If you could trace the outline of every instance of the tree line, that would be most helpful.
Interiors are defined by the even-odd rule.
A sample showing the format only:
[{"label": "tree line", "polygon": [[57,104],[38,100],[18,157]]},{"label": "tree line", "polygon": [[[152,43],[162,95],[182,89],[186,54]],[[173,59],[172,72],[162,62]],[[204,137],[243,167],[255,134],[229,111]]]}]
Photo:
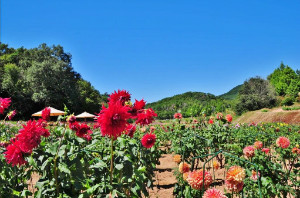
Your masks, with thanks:
[{"label": "tree line", "polygon": [[247,80],[241,85],[235,87],[227,93],[217,96],[208,93],[196,92],[189,92],[160,100],[156,102],[148,104],[148,106],[154,109],[158,114],[158,119],[169,119],[173,118],[174,113],[180,112],[185,117],[192,117],[205,114],[205,115],[209,116],[218,112],[233,111],[238,115],[248,111],[252,111],[264,108],[271,108],[280,105],[291,105],[295,102],[300,101],[300,71],[298,70],[294,71],[290,66],[282,64],[277,68],[265,79],[258,76],[257,77],[253,77]]},{"label": "tree line", "polygon": [[237,100],[235,102],[234,108],[237,114],[242,114],[243,112],[257,110],[263,108],[269,108],[280,105],[286,106],[287,105],[291,105],[295,102],[300,101],[300,71],[298,70],[295,71],[290,67],[281,63],[279,67],[274,70],[266,79],[259,77],[254,77],[246,80],[240,89]]},{"label": "tree line", "polygon": [[146,106],[153,108],[157,113],[159,119],[172,119],[174,114],[175,113],[179,112],[185,117],[192,117],[206,114],[205,115],[209,116],[217,112],[224,112],[231,105],[223,99],[219,97],[214,96],[213,94],[198,92],[185,92],[187,93],[177,95],[167,98],[161,100],[153,103],[150,103]]},{"label": "tree line", "polygon": [[65,104],[71,112],[78,113],[85,111],[92,113],[99,112],[102,103],[107,101],[108,94],[102,94],[91,85],[91,83],[83,79],[80,74],[73,69],[71,60],[73,56],[69,53],[65,52],[62,46],[58,45],[49,46],[44,43],[35,48],[27,49],[23,47],[15,49],[10,47],[6,44],[0,42],[0,97],[11,97],[12,101],[12,108],[16,109],[20,118],[27,119],[35,112],[47,106],[51,106],[55,108],[63,109]]}]

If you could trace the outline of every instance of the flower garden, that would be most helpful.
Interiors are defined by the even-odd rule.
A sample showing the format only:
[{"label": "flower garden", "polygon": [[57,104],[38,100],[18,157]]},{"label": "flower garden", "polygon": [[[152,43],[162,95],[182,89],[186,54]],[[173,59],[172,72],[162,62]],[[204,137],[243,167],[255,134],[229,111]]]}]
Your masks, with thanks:
[{"label": "flower garden", "polygon": [[80,122],[65,107],[65,115],[58,118],[57,122],[50,122],[50,108],[44,108],[41,119],[24,122],[12,122],[14,116],[17,112],[13,111],[7,113],[12,102],[9,98],[0,98],[0,114],[6,115],[5,119],[0,123],[0,157],[1,161],[0,174],[0,197],[148,197],[154,181],[154,172],[162,154],[172,154],[178,166],[174,171],[177,179],[173,195],[175,197],[201,197],[205,198],[246,197],[300,197],[300,150],[299,146],[300,138],[300,126],[281,123],[270,123],[232,124],[232,115],[219,113],[213,117],[202,116],[195,119],[183,119],[181,113],[176,113],[173,120],[167,121],[153,122],[157,115],[151,108],[145,109],[145,100],[136,100],[132,104],[130,95],[127,91],[119,90],[110,95],[108,104],[102,107],[95,122],[91,123]]}]

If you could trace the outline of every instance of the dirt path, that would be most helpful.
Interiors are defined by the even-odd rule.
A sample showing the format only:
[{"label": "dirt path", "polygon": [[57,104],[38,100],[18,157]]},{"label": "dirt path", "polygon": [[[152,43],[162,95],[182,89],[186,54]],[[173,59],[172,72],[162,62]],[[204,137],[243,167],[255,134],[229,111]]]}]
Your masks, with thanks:
[{"label": "dirt path", "polygon": [[177,182],[176,178],[173,173],[173,169],[178,165],[173,161],[173,157],[172,154],[164,154],[160,159],[160,165],[157,165],[156,167],[154,185],[153,189],[150,189],[149,192],[150,198],[174,198],[173,194],[174,186]]}]

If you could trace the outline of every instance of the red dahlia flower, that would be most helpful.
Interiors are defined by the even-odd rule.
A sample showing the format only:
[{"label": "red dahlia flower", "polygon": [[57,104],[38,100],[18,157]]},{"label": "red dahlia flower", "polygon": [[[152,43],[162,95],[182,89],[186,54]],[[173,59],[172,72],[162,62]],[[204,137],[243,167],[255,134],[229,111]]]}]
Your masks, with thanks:
[{"label": "red dahlia flower", "polygon": [[3,114],[4,110],[8,108],[10,106],[11,100],[10,98],[1,98],[0,96],[0,114]]},{"label": "red dahlia flower", "polygon": [[154,120],[153,116],[154,117],[157,117],[157,115],[152,108],[148,108],[150,109],[145,109],[143,112],[139,113],[138,112],[136,123],[142,125],[142,126],[151,124]]},{"label": "red dahlia flower", "polygon": [[209,119],[208,123],[211,124],[213,124],[215,122],[211,119]]},{"label": "red dahlia flower", "polygon": [[133,136],[136,130],[136,126],[131,124],[130,124],[126,126],[125,134],[132,138],[133,138]]},{"label": "red dahlia flower", "polygon": [[262,148],[262,150],[261,151],[266,153],[264,154],[268,154],[270,150],[269,148]]},{"label": "red dahlia flower", "polygon": [[90,136],[92,133],[92,131],[91,131],[89,126],[87,124],[83,123],[81,124],[80,124],[76,131],[76,135],[79,137],[84,138],[89,141],[90,139],[91,141],[91,136]]},{"label": "red dahlia flower", "polygon": [[67,117],[67,122],[72,123],[74,123],[76,120],[76,118],[73,114]]},{"label": "red dahlia flower", "polygon": [[121,102],[122,105],[126,104],[124,103],[130,100],[131,96],[126,90],[118,90],[118,92],[114,91],[114,93],[112,93],[109,97],[109,102],[112,103]]},{"label": "red dahlia flower", "polygon": [[182,119],[182,114],[180,113],[175,113],[174,116],[175,119]]},{"label": "red dahlia flower", "polygon": [[46,121],[49,121],[50,119],[50,115],[51,109],[48,107],[47,107],[43,110],[42,111],[42,119]]},{"label": "red dahlia flower", "polygon": [[232,117],[230,114],[227,114],[226,117],[227,122],[231,123],[233,118]]},{"label": "red dahlia flower", "polygon": [[133,109],[135,109],[137,111],[144,109],[144,108],[146,104],[146,103],[143,99],[139,101],[135,99],[135,104],[134,102]]},{"label": "red dahlia flower", "polygon": [[151,133],[148,133],[144,135],[141,140],[142,145],[146,148],[150,148],[155,144],[156,140],[156,135]]},{"label": "red dahlia flower", "polygon": [[6,149],[6,152],[4,152],[6,160],[8,164],[11,163],[13,167],[17,165],[21,166],[22,165],[27,163],[24,158],[22,150],[20,148],[19,141],[14,141],[16,142],[12,142],[12,144],[8,145]]},{"label": "red dahlia flower", "polygon": [[116,138],[120,136],[125,129],[127,124],[127,120],[131,118],[131,114],[127,112],[131,109],[127,106],[123,106],[120,102],[112,103],[110,101],[108,108],[103,107],[103,108],[99,114],[97,121],[98,122],[101,129],[101,132],[103,136],[107,136]]},{"label": "red dahlia flower", "polygon": [[137,101],[139,100],[135,100],[135,102],[131,110],[130,111],[131,114],[133,118],[136,118],[137,114],[142,112],[144,107],[145,107],[146,102],[142,99],[143,100]]},{"label": "red dahlia flower", "polygon": [[288,138],[284,137],[279,137],[276,141],[276,145],[279,147],[284,148],[288,148],[290,144],[290,142]]},{"label": "red dahlia flower", "polygon": [[250,158],[254,156],[255,154],[254,150],[255,152],[255,148],[252,146],[248,146],[244,148],[243,151],[244,155],[248,158]]},{"label": "red dahlia flower", "polygon": [[72,130],[76,131],[80,128],[80,124],[79,123],[75,121],[76,122],[69,122],[69,128]]},{"label": "red dahlia flower", "polygon": [[41,136],[48,137],[50,134],[48,130],[44,128],[44,124],[43,124],[42,120],[36,121],[38,122],[29,120],[26,125],[23,125],[23,128],[19,130],[19,133],[16,137],[19,147],[24,153],[30,153],[33,151],[31,150],[35,148],[40,144],[41,140]]}]

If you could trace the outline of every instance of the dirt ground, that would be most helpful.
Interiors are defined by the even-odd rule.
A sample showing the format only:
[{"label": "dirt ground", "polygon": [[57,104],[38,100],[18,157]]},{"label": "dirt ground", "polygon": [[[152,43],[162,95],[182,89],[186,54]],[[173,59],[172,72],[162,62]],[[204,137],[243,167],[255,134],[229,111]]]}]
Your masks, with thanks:
[{"label": "dirt ground", "polygon": [[177,165],[173,160],[173,156],[170,154],[164,154],[160,159],[160,164],[156,166],[155,176],[154,185],[153,189],[149,189],[149,192],[150,198],[174,198],[173,194],[174,186],[177,182],[176,178],[173,173],[175,171],[173,170]]},{"label": "dirt ground", "polygon": [[250,122],[258,123],[262,122],[266,123],[271,122],[283,122],[289,124],[300,124],[300,110],[292,110],[288,111],[282,110],[281,106],[280,108],[267,109],[266,108],[267,112],[262,112],[262,110],[252,111],[246,113],[241,116],[235,120],[233,120],[233,123],[252,123]]}]

